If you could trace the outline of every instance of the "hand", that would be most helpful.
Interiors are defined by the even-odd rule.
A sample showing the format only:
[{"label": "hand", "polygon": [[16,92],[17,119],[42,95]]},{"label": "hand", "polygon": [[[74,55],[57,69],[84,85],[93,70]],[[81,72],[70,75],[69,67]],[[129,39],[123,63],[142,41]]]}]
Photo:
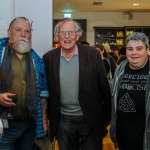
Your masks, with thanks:
[{"label": "hand", "polygon": [[9,93],[1,93],[0,96],[0,105],[7,107],[13,107],[17,105],[13,102],[12,103],[12,99],[9,97],[12,97],[16,95],[17,94]]}]

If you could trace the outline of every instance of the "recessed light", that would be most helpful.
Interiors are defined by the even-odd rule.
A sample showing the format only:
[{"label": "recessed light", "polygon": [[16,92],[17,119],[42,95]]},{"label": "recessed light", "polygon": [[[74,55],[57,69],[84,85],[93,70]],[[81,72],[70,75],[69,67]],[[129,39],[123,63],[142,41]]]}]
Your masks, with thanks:
[{"label": "recessed light", "polygon": [[139,6],[141,4],[137,3],[133,3],[133,6]]}]

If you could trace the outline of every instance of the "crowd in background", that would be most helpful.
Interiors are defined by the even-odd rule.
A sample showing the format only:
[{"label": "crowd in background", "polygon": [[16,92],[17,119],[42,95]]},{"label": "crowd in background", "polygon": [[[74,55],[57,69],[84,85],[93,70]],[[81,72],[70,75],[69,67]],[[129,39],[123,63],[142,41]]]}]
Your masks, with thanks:
[{"label": "crowd in background", "polygon": [[[123,45],[108,45],[110,44],[106,42],[106,43],[99,44],[93,45],[92,46],[99,50],[107,73],[108,77],[108,79],[109,79],[113,78],[115,70],[120,63],[124,60],[126,59],[126,47]],[[90,45],[89,42],[85,41],[81,41],[80,44],[89,45]],[[110,74],[111,71],[111,76]]]}]

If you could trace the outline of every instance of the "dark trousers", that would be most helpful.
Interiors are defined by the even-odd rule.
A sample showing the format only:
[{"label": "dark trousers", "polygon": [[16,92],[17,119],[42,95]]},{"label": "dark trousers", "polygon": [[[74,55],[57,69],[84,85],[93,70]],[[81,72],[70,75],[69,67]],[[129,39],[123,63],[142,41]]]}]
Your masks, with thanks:
[{"label": "dark trousers", "polygon": [[34,139],[35,135],[35,123],[34,119],[27,119],[23,120],[9,120],[9,128],[5,129],[4,130],[4,134],[0,140],[0,150],[32,150],[33,146]]},{"label": "dark trousers", "polygon": [[83,116],[75,116],[61,115],[60,120],[60,122],[57,137],[58,142],[60,150],[95,150],[102,150],[102,139],[100,143],[96,141],[95,140],[91,134],[91,133]]}]

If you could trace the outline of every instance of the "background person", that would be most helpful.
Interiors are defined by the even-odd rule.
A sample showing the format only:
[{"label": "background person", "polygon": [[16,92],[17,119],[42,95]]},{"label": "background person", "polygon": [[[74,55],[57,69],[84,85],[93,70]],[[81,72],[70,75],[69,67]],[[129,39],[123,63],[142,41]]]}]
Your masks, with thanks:
[{"label": "background person", "polygon": [[[42,60],[31,47],[31,41],[32,31],[31,24],[27,18],[23,17],[18,17],[13,19],[9,26],[8,33],[8,38],[4,38],[0,39],[1,43],[0,48],[0,93],[0,112],[4,127],[4,133],[2,139],[0,139],[0,150],[10,150],[14,149],[19,150],[32,150],[33,143],[35,135],[35,132],[37,137],[43,137],[47,132],[48,127],[47,124],[47,116],[46,112],[47,108],[46,99],[48,96],[46,74],[45,76],[44,64]],[[15,95],[17,99],[16,104],[12,101],[15,97]],[[15,91],[15,94],[8,93],[9,90]]]},{"label": "background person", "polygon": [[150,99],[149,95],[150,89],[150,56],[148,55],[149,49],[149,41],[147,36],[143,33],[136,32],[129,35],[126,39],[126,54],[127,60],[123,61],[118,67],[115,72],[114,81],[115,81],[113,93],[112,110],[111,133],[111,137],[113,142],[117,144],[120,150],[150,150],[150,133],[149,135],[150,127],[150,114],[149,116],[150,110],[149,108],[150,104]]},{"label": "background person", "polygon": [[104,50],[104,46],[101,44],[98,44],[94,45],[95,48],[99,50],[103,63],[107,74],[109,80],[109,74],[111,70],[110,69],[110,62],[109,62],[107,54],[105,48]]},{"label": "background person", "polygon": [[45,64],[49,90],[51,92],[49,101],[48,105],[49,107],[48,114],[50,122],[50,139],[52,140],[57,137],[60,150],[102,150],[102,138],[107,134],[106,128],[110,121],[111,101],[110,99],[111,97],[109,85],[105,69],[101,58],[98,50],[97,50],[91,46],[79,44],[76,44],[79,38],[82,34],[82,30],[79,24],[73,20],[68,18],[66,18],[59,21],[55,26],[54,30],[55,40],[56,38],[62,47],[49,51],[43,57]]},{"label": "background person", "polygon": [[116,63],[114,56],[115,55],[111,50],[110,45],[107,43],[103,43],[102,46],[103,44],[105,51],[106,49],[107,56],[109,60],[111,68],[112,78],[114,77],[114,73],[117,66]]},{"label": "background person", "polygon": [[120,46],[116,45],[110,45],[111,53],[109,53],[114,59],[116,63],[117,63],[119,56],[119,54]]},{"label": "background person", "polygon": [[118,66],[122,61],[126,60],[126,47],[124,46],[122,46],[119,51],[119,57],[117,63]]}]

